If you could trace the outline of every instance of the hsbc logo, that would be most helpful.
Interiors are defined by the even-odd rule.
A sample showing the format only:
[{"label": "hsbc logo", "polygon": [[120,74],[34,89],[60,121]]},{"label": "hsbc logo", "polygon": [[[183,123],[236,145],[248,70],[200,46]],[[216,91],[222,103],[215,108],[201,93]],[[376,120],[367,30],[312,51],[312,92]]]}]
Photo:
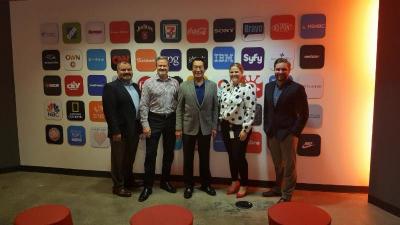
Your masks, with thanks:
[{"label": "hsbc logo", "polygon": [[326,16],[323,14],[306,14],[301,17],[301,30],[300,34],[302,38],[322,38],[325,36],[326,24]]},{"label": "hsbc logo", "polygon": [[257,48],[246,48],[242,49],[242,64],[245,70],[262,70],[264,67],[264,57],[265,53],[263,48],[259,47],[255,47]]}]

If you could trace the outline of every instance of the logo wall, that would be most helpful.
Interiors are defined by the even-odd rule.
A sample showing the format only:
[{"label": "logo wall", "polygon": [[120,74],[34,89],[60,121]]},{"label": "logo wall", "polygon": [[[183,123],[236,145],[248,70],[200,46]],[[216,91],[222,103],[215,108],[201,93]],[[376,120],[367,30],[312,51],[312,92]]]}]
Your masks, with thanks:
[{"label": "logo wall", "polygon": [[41,24],[40,27],[41,42],[44,44],[57,44],[59,40],[59,36],[58,25],[57,23],[44,23],[46,24]]},{"label": "logo wall", "polygon": [[106,62],[106,53],[104,49],[88,49],[87,52],[87,66],[89,70],[105,70],[107,65]]},{"label": "logo wall", "polygon": [[86,25],[86,37],[87,43],[92,44],[101,44],[105,42],[105,26],[104,22],[87,22]]},{"label": "logo wall", "polygon": [[82,69],[82,64],[83,58],[80,50],[64,50],[62,54],[62,63],[65,70],[74,71],[78,71]]},{"label": "logo wall", "polygon": [[264,57],[265,53],[263,48],[259,47],[250,47],[248,48],[243,48],[241,54],[241,62],[243,66],[244,70],[249,71],[262,70],[264,67]]},{"label": "logo wall", "polygon": [[236,36],[236,23],[234,19],[215,19],[213,25],[213,38],[215,42],[231,42],[235,40]]},{"label": "logo wall", "polygon": [[260,41],[264,39],[265,38],[265,34],[264,29],[265,20],[266,19],[257,17],[255,18],[246,18],[242,19],[242,24],[241,28],[242,34],[242,39],[245,41]]},{"label": "logo wall", "polygon": [[130,39],[130,26],[128,21],[112,21],[110,24],[110,39],[111,43],[129,43]]},{"label": "logo wall", "polygon": [[89,110],[90,120],[94,122],[105,122],[105,118],[103,110],[103,106],[102,101],[90,101],[89,104]]},{"label": "logo wall", "polygon": [[169,43],[173,43],[180,42],[181,40],[181,31],[182,33],[181,22],[178,20],[162,20],[160,24],[160,37],[162,41],[162,42]]},{"label": "logo wall", "polygon": [[312,157],[319,156],[321,151],[321,137],[317,134],[301,134],[299,138],[298,146],[297,147],[297,151],[298,155],[303,156],[310,156]]},{"label": "logo wall", "polygon": [[136,21],[134,25],[135,33],[135,41],[138,43],[153,43],[155,40],[155,25],[154,21]]},{"label": "logo wall", "polygon": [[86,141],[85,128],[81,126],[69,126],[67,129],[68,143],[71,145],[75,145],[80,146],[85,145]]},{"label": "logo wall", "polygon": [[192,19],[187,21],[187,38],[188,42],[193,43],[204,43],[208,41],[209,35],[209,27],[208,20],[202,19]]},{"label": "logo wall", "polygon": [[81,24],[76,22],[72,22],[74,23],[63,23],[62,27],[63,35],[63,42],[67,44],[73,44],[80,43],[81,41]]},{"label": "logo wall", "polygon": [[107,136],[107,127],[91,127],[90,132],[90,142],[92,147],[97,148],[107,148],[110,146],[110,142]]},{"label": "logo wall", "polygon": [[178,49],[162,49],[160,55],[168,57],[169,63],[169,71],[180,71],[182,66],[182,54],[180,50]]},{"label": "logo wall", "polygon": [[63,130],[62,126],[58,125],[48,124],[50,125],[46,125],[45,130],[46,138],[46,142],[50,144],[62,144],[63,142]]},{"label": "logo wall", "polygon": [[297,82],[298,82],[304,86],[306,91],[307,97],[310,99],[317,99],[322,98],[323,94],[323,88],[324,86],[322,77],[317,75],[301,75],[295,77]]},{"label": "logo wall", "polygon": [[46,119],[51,120],[61,120],[62,118],[62,104],[58,101],[53,100],[49,100],[45,102],[44,107],[44,115]]},{"label": "logo wall", "polygon": [[60,54],[58,50],[46,50],[42,51],[42,66],[44,70],[59,70],[60,68]]},{"label": "logo wall", "polygon": [[127,49],[115,49],[111,50],[111,66],[114,71],[118,70],[117,69],[117,64],[121,61],[126,61],[130,63],[131,63],[131,55],[129,50]]},{"label": "logo wall", "polygon": [[44,94],[46,95],[53,96],[57,96],[61,95],[62,88],[61,87],[61,78],[58,76],[54,76],[50,75],[48,76],[44,76],[43,81]]}]

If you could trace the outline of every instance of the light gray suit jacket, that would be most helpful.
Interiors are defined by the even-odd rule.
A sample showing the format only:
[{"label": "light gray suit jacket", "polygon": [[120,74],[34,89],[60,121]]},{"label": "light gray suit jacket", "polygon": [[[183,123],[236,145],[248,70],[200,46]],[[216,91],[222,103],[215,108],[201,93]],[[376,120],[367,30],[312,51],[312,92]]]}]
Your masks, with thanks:
[{"label": "light gray suit jacket", "polygon": [[211,134],[211,129],[217,129],[218,115],[218,108],[217,85],[213,82],[205,79],[205,89],[204,98],[201,106],[198,102],[193,79],[182,83],[179,90],[178,99],[178,104],[176,112],[176,130],[183,130],[183,134],[192,135],[197,135],[200,128],[203,135],[207,135]]}]

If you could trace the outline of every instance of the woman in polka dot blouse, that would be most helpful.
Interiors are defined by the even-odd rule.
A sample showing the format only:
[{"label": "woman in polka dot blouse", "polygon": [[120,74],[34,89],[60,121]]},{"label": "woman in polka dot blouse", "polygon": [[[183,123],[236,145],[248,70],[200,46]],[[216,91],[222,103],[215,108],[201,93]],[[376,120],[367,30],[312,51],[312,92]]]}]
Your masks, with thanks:
[{"label": "woman in polka dot blouse", "polygon": [[250,135],[251,135],[252,127],[255,115],[255,107],[256,103],[255,88],[250,84],[246,84],[244,80],[243,69],[242,65],[239,63],[235,63],[230,66],[229,72],[230,76],[230,83],[223,88],[219,94],[220,111],[219,118],[221,122],[221,129],[224,143],[229,156],[229,162],[232,181],[231,185],[228,187],[227,194],[232,194],[236,193],[236,197],[240,198],[245,196],[247,191],[248,175],[248,166],[246,158],[246,150]]}]

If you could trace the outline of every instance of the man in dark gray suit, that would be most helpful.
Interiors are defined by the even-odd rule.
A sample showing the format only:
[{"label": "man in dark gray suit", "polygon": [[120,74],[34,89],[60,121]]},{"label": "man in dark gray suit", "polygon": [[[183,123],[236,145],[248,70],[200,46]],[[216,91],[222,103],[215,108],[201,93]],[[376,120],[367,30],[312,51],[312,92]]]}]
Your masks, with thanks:
[{"label": "man in dark gray suit", "polygon": [[211,175],[209,165],[210,144],[211,136],[214,138],[217,132],[218,107],[217,90],[217,86],[214,82],[204,79],[205,63],[202,58],[197,58],[192,61],[192,66],[193,80],[186,81],[181,84],[178,95],[178,104],[176,112],[176,138],[183,138],[184,170],[184,180],[186,188],[185,187],[184,198],[191,198],[194,184],[193,179],[193,165],[195,145],[197,141],[200,164],[201,190],[212,196],[216,195],[215,191],[210,185]]}]

